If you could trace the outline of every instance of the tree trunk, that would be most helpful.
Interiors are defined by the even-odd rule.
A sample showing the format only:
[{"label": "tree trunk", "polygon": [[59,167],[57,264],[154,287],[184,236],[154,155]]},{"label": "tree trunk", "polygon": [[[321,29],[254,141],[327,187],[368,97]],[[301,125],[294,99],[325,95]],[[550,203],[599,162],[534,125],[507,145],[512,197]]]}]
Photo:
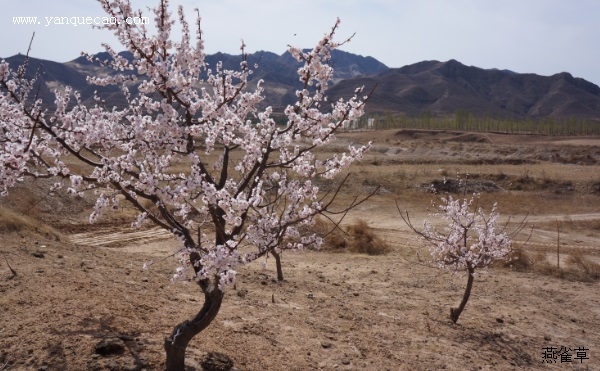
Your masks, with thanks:
[{"label": "tree trunk", "polygon": [[184,321],[176,326],[170,336],[165,338],[164,347],[166,354],[166,371],[185,371],[185,352],[188,344],[191,339],[207,327],[213,321],[220,309],[224,294],[218,287],[216,283],[212,283],[206,286],[202,286],[204,291],[205,299],[204,305],[198,314],[191,320]]},{"label": "tree trunk", "polygon": [[457,322],[460,315],[464,309],[470,296],[471,291],[474,279],[473,275],[475,270],[472,266],[468,265],[467,267],[468,271],[468,279],[467,286],[465,291],[461,302],[458,308],[451,308],[451,318],[454,323]]},{"label": "tree trunk", "polygon": [[284,280],[283,275],[281,263],[281,257],[279,253],[278,253],[274,250],[270,251],[275,259],[277,272],[277,278],[279,282],[282,282]]}]

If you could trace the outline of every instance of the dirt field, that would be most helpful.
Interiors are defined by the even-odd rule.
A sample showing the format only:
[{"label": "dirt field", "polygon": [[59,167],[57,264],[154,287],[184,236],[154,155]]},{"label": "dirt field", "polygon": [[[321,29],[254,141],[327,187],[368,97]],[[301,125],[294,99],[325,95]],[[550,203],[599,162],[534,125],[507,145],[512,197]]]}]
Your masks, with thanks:
[{"label": "dirt field", "polygon": [[[286,252],[283,257],[285,282],[276,283],[273,259],[267,260],[266,268],[259,262],[241,268],[235,290],[229,290],[217,319],[187,347],[189,368],[197,370],[208,352],[220,352],[231,358],[237,370],[503,370],[518,369],[595,370],[600,362],[600,293],[598,280],[569,261],[572,254],[600,264],[600,138],[557,137],[418,131],[363,132],[342,134],[338,146],[374,139],[375,145],[369,155],[352,169],[351,187],[341,197],[342,204],[355,194],[365,194],[381,183],[381,192],[351,213],[345,223],[364,219],[393,250],[385,255],[375,256],[329,251]],[[128,212],[97,225],[85,224],[89,201],[62,196],[49,199],[42,184],[26,183],[0,202],[0,370],[151,370],[164,368],[163,340],[175,325],[198,312],[202,299],[195,284],[169,282],[176,263],[172,255],[179,243],[160,229],[128,230]],[[536,265],[527,269],[495,268],[477,276],[470,300],[457,325],[449,321],[450,308],[459,304],[467,278],[420,265],[414,252],[417,242],[399,217],[395,202],[419,225],[431,210],[431,201],[439,198],[430,188],[458,175],[474,187],[482,187],[481,203],[486,206],[497,200],[499,213],[510,220],[509,229],[526,216],[530,227],[516,237],[516,246],[523,246]],[[568,350],[552,364],[545,363],[544,354],[550,347]],[[562,272],[555,270],[559,243]],[[141,269],[150,259],[155,263],[147,270]],[[324,190],[333,184],[322,183]]]}]

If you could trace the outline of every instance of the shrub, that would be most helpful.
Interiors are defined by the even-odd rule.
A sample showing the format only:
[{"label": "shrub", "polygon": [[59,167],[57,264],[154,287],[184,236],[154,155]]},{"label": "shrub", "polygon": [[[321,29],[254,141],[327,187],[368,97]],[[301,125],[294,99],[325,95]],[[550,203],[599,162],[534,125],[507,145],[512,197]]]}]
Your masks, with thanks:
[{"label": "shrub", "polygon": [[390,251],[390,249],[386,242],[377,236],[372,228],[368,225],[366,221],[360,219],[346,228],[346,229],[350,237],[349,250],[353,252],[371,255],[382,255]]},{"label": "shrub", "polygon": [[327,249],[339,251],[348,247],[347,237],[346,233],[332,222],[321,217],[315,218],[315,223],[313,227],[313,232],[319,237],[323,238],[322,248]]},{"label": "shrub", "polygon": [[522,248],[515,248],[513,247],[510,253],[506,257],[506,259],[498,260],[494,262],[491,266],[493,267],[506,268],[511,268],[518,271],[527,271],[533,268],[534,262],[531,257],[529,253]]},{"label": "shrub", "polygon": [[322,248],[338,252],[344,252],[344,251],[370,255],[382,255],[391,251],[390,247],[384,240],[377,236],[374,230],[369,226],[367,222],[361,219],[347,226],[342,230],[343,227],[336,226],[333,222],[325,220],[322,218],[316,218],[313,228],[313,233],[323,238]]},{"label": "shrub", "polygon": [[537,274],[559,278],[574,281],[590,282],[600,279],[600,264],[593,261],[580,250],[575,250],[569,253],[568,258],[561,262],[560,267],[556,264],[548,260],[546,253],[540,251],[531,256],[533,270]]},{"label": "shrub", "polygon": [[570,254],[566,262],[571,265],[570,269],[576,272],[574,273],[579,273],[581,280],[587,281],[596,280],[600,279],[600,265],[584,255],[580,250],[576,250]]}]

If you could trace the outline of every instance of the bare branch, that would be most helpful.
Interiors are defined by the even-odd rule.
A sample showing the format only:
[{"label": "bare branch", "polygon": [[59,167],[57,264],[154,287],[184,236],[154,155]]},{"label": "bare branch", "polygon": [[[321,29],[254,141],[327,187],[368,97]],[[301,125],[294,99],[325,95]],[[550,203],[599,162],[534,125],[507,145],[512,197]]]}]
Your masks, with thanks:
[{"label": "bare branch", "polygon": [[[17,272],[13,269],[9,263],[7,257],[6,259],[6,255],[4,255],[5,260],[8,267],[11,272],[12,276],[11,278],[15,277],[17,276]],[[0,370],[2,369],[1,367]]]}]

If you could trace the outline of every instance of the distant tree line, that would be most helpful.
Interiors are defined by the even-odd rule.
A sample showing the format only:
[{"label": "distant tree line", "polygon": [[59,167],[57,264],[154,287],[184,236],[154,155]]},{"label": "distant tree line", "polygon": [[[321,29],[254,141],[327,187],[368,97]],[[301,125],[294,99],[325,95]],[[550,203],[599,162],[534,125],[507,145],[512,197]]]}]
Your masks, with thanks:
[{"label": "distant tree line", "polygon": [[373,129],[431,129],[458,130],[520,134],[565,135],[600,135],[600,120],[585,118],[505,118],[488,115],[477,116],[463,109],[458,109],[453,115],[445,116],[437,116],[428,111],[423,112],[418,116],[410,116],[403,114],[377,114],[365,115],[359,119],[358,128],[366,129],[369,118],[375,118]]}]

